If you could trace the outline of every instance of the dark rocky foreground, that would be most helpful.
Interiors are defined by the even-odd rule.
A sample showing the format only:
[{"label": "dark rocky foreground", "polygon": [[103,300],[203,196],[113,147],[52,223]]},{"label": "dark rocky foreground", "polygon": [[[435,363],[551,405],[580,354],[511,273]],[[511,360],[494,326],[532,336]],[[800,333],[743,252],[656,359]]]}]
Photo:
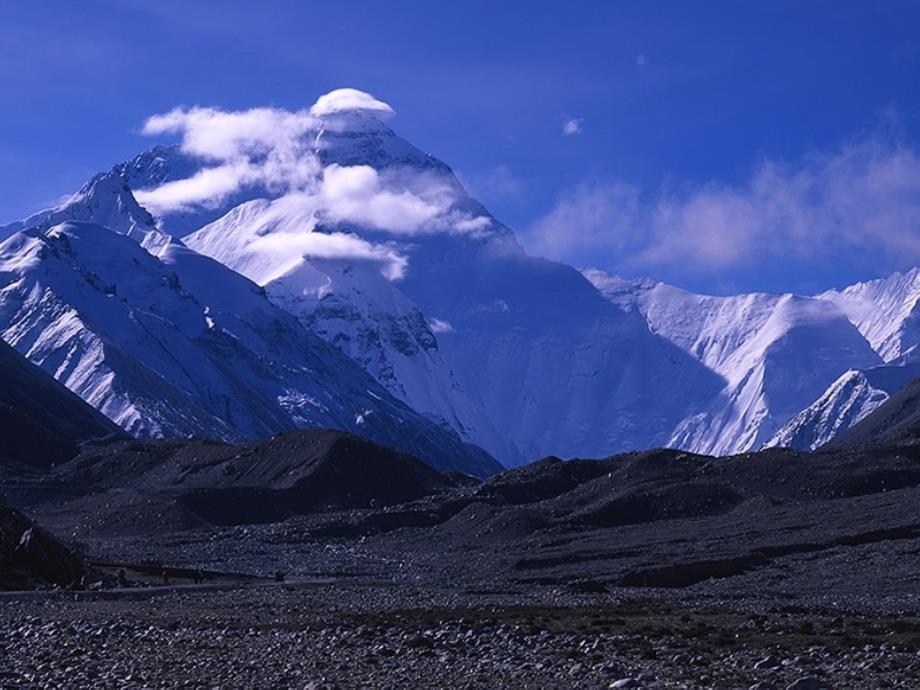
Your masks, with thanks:
[{"label": "dark rocky foreground", "polygon": [[[336,432],[307,432],[238,447],[194,441],[95,443],[68,463],[9,472],[2,486],[9,499],[88,558],[81,587],[2,595],[0,613],[6,657],[0,660],[4,682],[17,686],[190,687],[480,687],[839,688],[920,687],[920,445],[886,442],[808,454],[777,450],[719,460],[663,449],[593,461],[547,460],[482,481],[438,473],[415,459]],[[271,581],[278,569],[288,574],[284,586]],[[197,570],[206,584],[190,584]]]},{"label": "dark rocky foreground", "polygon": [[846,609],[757,599],[741,602],[687,593],[677,597],[640,592],[589,594],[544,587],[485,591],[469,587],[432,588],[423,586],[340,582],[335,584],[265,585],[215,591],[197,589],[147,590],[134,595],[107,593],[2,600],[0,618],[5,654],[0,680],[8,687],[162,687],[583,688],[632,687],[659,688],[914,688],[920,675],[920,621],[914,615],[857,613]]},{"label": "dark rocky foreground", "polygon": [[33,524],[18,511],[0,502],[0,590],[18,590],[29,589],[39,586],[65,586],[81,580],[85,573],[84,562],[79,556],[68,549],[40,527]]}]

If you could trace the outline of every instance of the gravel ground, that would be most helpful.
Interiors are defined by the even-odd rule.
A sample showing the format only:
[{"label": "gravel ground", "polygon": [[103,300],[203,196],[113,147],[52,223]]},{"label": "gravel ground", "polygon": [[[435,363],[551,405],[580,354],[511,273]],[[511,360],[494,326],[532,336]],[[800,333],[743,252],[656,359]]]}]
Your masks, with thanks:
[{"label": "gravel ground", "polygon": [[403,688],[622,688],[917,688],[920,684],[920,620],[916,615],[848,612],[759,602],[756,610],[707,598],[648,597],[632,594],[581,594],[546,587],[523,591],[446,590],[398,585],[345,582],[325,585],[307,584],[240,586],[222,591],[180,587],[92,593],[51,592],[0,597],[0,686],[12,688],[116,687]]}]

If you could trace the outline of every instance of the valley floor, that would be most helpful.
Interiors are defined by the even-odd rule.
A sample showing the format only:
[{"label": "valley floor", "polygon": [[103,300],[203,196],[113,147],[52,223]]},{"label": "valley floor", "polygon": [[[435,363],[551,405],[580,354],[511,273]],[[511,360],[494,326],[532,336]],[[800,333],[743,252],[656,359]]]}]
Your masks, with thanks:
[{"label": "valley floor", "polygon": [[249,584],[218,591],[188,587],[137,589],[132,592],[31,593],[0,598],[0,627],[3,637],[0,679],[4,687],[60,687],[485,688],[583,688],[632,687],[657,688],[916,688],[920,673],[920,618],[917,610],[907,613],[852,610],[844,601],[832,606],[766,597],[732,601],[717,596],[635,590],[593,594],[554,587],[482,589],[463,587],[447,589],[400,584],[342,581],[332,584]]},{"label": "valley floor", "polygon": [[[717,460],[664,449],[594,461],[546,460],[481,481],[453,482],[404,457],[399,488],[414,487],[416,499],[380,505],[383,489],[364,471],[384,461],[375,451],[362,467],[359,454],[317,456],[296,497],[302,506],[331,506],[258,523],[226,520],[292,504],[291,489],[198,487],[184,476],[225,475],[227,448],[206,457],[198,443],[162,459],[162,443],[81,456],[48,476],[10,478],[2,486],[29,516],[90,559],[83,590],[0,594],[0,684],[5,687],[478,688],[678,688],[838,690],[920,686],[920,447],[913,443],[807,454],[774,451]],[[266,467],[289,467],[277,450],[266,455]],[[134,564],[118,584],[120,564]],[[288,575],[283,585],[271,577],[279,569]],[[292,436],[290,458],[302,456]],[[205,585],[189,584],[200,569]]]}]

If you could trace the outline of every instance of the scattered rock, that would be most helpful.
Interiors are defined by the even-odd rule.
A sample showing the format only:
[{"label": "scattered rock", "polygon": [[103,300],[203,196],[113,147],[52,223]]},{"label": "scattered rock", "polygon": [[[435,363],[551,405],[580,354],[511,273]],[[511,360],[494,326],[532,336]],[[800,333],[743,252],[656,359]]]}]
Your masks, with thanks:
[{"label": "scattered rock", "polygon": [[758,670],[767,670],[776,668],[781,665],[780,661],[774,656],[768,656],[758,661],[753,667]]},{"label": "scattered rock", "polygon": [[828,685],[816,677],[801,677],[791,684],[787,686],[786,690],[826,690]]}]

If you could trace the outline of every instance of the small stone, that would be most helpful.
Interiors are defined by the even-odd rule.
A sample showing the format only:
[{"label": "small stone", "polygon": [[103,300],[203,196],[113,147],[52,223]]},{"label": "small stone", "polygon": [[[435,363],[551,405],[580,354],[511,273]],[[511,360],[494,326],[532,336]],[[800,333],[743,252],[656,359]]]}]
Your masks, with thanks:
[{"label": "small stone", "polygon": [[824,682],[817,678],[813,677],[804,677],[795,681],[786,688],[786,690],[824,690],[828,687]]},{"label": "small stone", "polygon": [[767,670],[776,668],[780,666],[780,661],[776,657],[772,656],[768,656],[755,663],[754,668],[758,670]]},{"label": "small stone", "polygon": [[627,688],[631,688],[638,687],[639,683],[636,679],[632,678],[623,678],[612,683],[609,687],[613,689]]}]

